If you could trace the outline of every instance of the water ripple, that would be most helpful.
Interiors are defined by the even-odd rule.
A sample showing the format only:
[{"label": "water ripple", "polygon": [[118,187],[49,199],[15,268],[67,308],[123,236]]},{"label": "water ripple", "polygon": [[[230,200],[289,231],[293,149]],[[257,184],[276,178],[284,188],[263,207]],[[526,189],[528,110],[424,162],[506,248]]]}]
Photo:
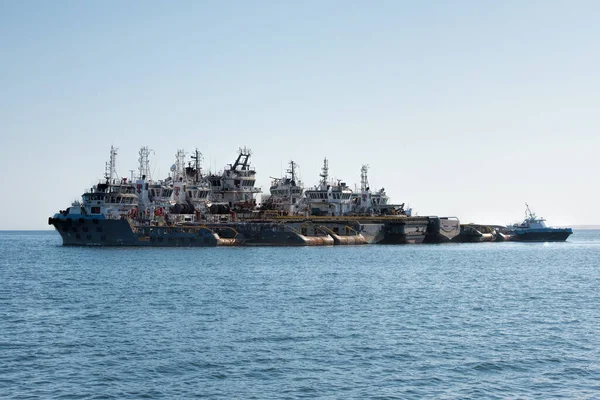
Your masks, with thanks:
[{"label": "water ripple", "polygon": [[374,246],[337,248],[138,249],[64,248],[55,233],[35,232],[0,233],[0,327],[0,399],[119,399],[206,398],[224,399],[355,398],[387,399],[524,398],[592,398],[600,392],[600,308],[600,273],[600,231],[576,232],[569,243],[547,245],[510,243],[433,246]]}]

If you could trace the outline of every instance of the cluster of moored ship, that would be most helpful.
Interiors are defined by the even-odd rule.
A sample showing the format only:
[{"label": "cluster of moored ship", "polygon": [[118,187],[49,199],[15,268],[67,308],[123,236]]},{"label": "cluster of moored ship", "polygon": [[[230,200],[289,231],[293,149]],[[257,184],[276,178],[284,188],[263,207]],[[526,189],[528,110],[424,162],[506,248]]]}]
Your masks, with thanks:
[{"label": "cluster of moored ship", "polygon": [[257,203],[256,198],[262,191],[256,187],[256,172],[250,165],[251,151],[241,148],[235,161],[218,174],[203,174],[200,166],[202,155],[196,150],[186,162],[186,152],[179,150],[167,178],[160,180],[150,179],[149,147],[142,147],[139,152],[138,177],[118,178],[116,172],[117,149],[112,147],[103,180],[82,195],[82,199],[48,219],[60,234],[64,245],[145,246],[275,246],[386,244],[506,241],[564,241],[573,231],[569,228],[550,228],[527,208],[526,218],[522,223],[509,226],[461,224],[456,217],[413,216],[411,210],[402,204],[392,204],[384,189],[372,190],[368,182],[368,166],[362,165],[360,188],[351,189],[344,181],[329,179],[328,159],[324,160],[318,186],[305,189],[297,176],[297,165],[292,161],[286,175],[272,180],[270,194]]}]

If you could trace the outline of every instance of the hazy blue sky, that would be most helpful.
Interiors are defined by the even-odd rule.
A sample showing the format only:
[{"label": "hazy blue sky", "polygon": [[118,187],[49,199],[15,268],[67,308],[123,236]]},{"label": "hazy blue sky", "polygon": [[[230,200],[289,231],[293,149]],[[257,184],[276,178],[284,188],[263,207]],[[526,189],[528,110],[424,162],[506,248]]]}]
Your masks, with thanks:
[{"label": "hazy blue sky", "polygon": [[600,224],[599,174],[600,166],[600,1],[318,1],[6,1],[0,2],[0,165],[5,181],[0,199],[0,229],[46,229],[47,217],[64,208],[102,177],[111,144],[120,148],[117,169],[122,177],[137,167],[137,150],[145,144],[155,151],[152,161],[155,179],[165,176],[179,147],[191,151],[197,146],[205,155],[204,167],[220,168],[234,160],[238,146],[250,146],[262,191],[268,192],[269,176],[278,176],[289,159],[299,163],[305,184],[316,184],[323,157],[329,157],[331,176],[359,184],[361,164],[369,164],[371,187],[384,187],[395,202],[408,202],[419,215],[457,216],[464,222],[509,223],[522,217],[525,201],[553,224]]}]

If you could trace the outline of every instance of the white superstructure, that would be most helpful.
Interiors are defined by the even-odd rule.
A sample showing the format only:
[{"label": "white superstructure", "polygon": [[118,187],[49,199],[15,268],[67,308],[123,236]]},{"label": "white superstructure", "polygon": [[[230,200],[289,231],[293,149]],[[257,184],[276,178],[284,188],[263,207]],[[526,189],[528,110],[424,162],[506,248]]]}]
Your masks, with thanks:
[{"label": "white superstructure", "polygon": [[286,175],[281,178],[272,178],[270,190],[270,195],[267,199],[263,198],[263,209],[279,211],[286,215],[297,215],[304,193],[302,182],[298,179],[297,174],[298,165],[292,160],[289,164],[289,168]]},{"label": "white superstructure", "polygon": [[329,180],[329,170],[327,157],[325,159],[320,176],[321,180],[318,186],[305,191],[305,195],[308,206],[308,211],[311,215],[320,216],[343,216],[350,212],[352,208],[352,191],[345,183],[338,179],[336,182]]},{"label": "white superstructure", "polygon": [[389,202],[389,198],[386,194],[384,188],[374,191],[371,190],[368,180],[368,173],[369,165],[362,165],[361,170],[361,182],[360,191],[357,191],[352,194],[352,212],[360,215],[365,214],[369,215],[378,213],[379,210]]},{"label": "white superstructure", "polygon": [[253,210],[256,205],[255,195],[261,193],[260,188],[255,187],[256,179],[256,171],[250,167],[250,162],[251,150],[245,147],[239,149],[236,161],[232,164],[228,164],[221,174],[214,174],[207,177],[209,183],[212,191],[212,198],[213,202],[224,204],[234,211],[240,211],[245,212]]}]

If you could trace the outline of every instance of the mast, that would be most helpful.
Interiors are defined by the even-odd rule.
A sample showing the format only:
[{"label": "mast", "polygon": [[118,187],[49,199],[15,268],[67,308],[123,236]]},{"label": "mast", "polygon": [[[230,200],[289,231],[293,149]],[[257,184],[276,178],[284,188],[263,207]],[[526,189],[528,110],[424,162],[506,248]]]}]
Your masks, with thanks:
[{"label": "mast", "polygon": [[287,172],[291,174],[291,179],[294,183],[294,185],[296,181],[295,170],[297,166],[297,164],[292,160],[291,159],[289,166],[290,164],[290,168]]},{"label": "mast", "polygon": [[526,204],[526,208],[525,219],[535,219],[535,215],[531,212],[529,207],[527,203],[524,204]]},{"label": "mast", "polygon": [[174,177],[177,181],[181,177],[185,177],[185,151],[182,149],[178,149],[176,155],[176,170],[175,172],[176,176]]},{"label": "mast", "polygon": [[532,221],[544,221],[546,220],[542,217],[538,217],[532,212],[531,211],[527,203],[525,203],[526,205],[526,220],[530,219]]},{"label": "mast", "polygon": [[369,190],[368,175],[368,171],[369,165],[362,165],[361,170],[361,191],[364,192]]},{"label": "mast", "polygon": [[139,151],[139,159],[138,157],[139,165],[138,169],[139,173],[139,177],[141,180],[145,176],[149,181],[150,179],[149,154],[151,150],[147,146],[143,146]]},{"label": "mast", "polygon": [[116,157],[118,148],[115,148],[115,147],[111,145],[110,155],[110,159],[109,160],[105,165],[105,178],[110,184],[114,184],[114,178],[116,175]]},{"label": "mast", "polygon": [[191,159],[194,160],[195,181],[196,182],[198,182],[200,177],[201,177],[200,172],[200,166],[201,162],[203,159],[202,153],[199,152],[197,148],[196,148],[193,156],[191,156]]},{"label": "mast", "polygon": [[104,176],[107,182],[110,183],[110,163],[111,162],[107,161],[105,163],[105,174]]},{"label": "mast", "polygon": [[238,166],[241,166],[240,170],[247,170],[248,168],[248,160],[252,153],[251,150],[246,147],[242,148],[239,148],[239,154],[233,166],[232,165],[232,170],[236,171]]},{"label": "mast", "polygon": [[327,158],[324,158],[324,164],[322,168],[322,172],[320,175],[321,179],[322,177],[321,184],[322,186],[326,187],[328,179],[328,162]]}]

